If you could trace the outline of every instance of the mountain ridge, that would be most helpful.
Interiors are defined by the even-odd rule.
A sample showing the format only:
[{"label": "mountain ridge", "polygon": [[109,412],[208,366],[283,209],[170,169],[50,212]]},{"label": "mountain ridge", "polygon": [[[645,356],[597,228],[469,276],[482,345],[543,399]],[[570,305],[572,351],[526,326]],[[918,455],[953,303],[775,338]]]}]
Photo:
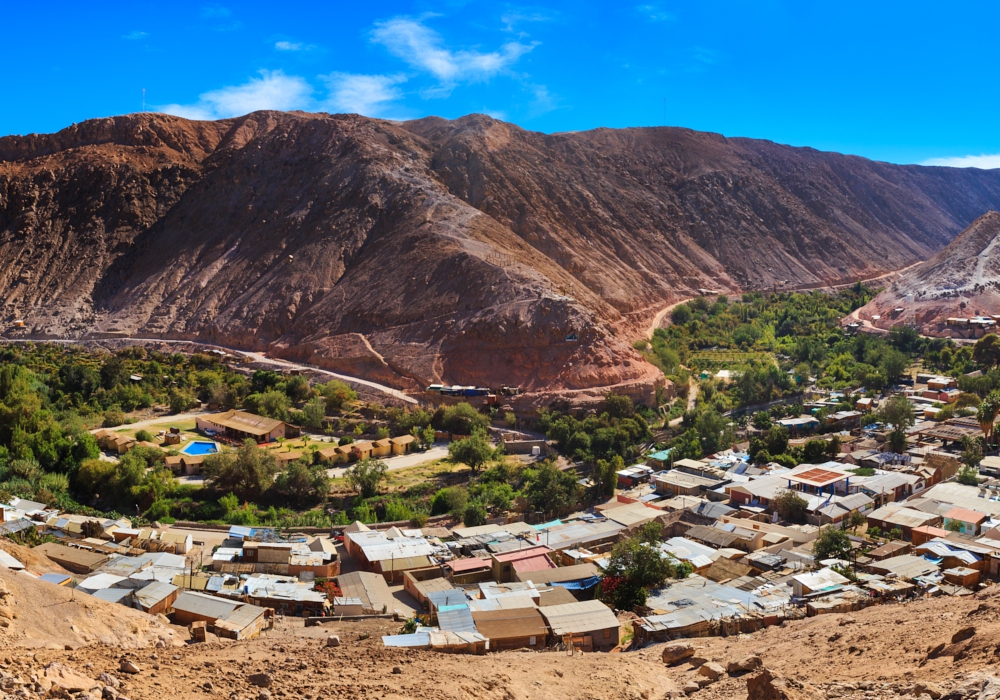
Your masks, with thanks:
[{"label": "mountain ridge", "polygon": [[[665,127],[548,134],[530,132],[483,115],[390,122],[351,115],[259,112],[218,122],[195,122],[165,115],[141,114],[83,122],[55,134],[0,138],[0,321],[7,334],[82,338],[95,333],[202,340],[261,350],[412,389],[431,381],[572,390],[634,384],[647,394],[663,378],[630,347],[660,308],[705,289],[723,292],[838,283],[900,269],[936,252],[981,211],[1000,207],[1000,171],[971,171],[886,164],[809,149]],[[25,320],[25,330],[11,328],[15,319]]]}]

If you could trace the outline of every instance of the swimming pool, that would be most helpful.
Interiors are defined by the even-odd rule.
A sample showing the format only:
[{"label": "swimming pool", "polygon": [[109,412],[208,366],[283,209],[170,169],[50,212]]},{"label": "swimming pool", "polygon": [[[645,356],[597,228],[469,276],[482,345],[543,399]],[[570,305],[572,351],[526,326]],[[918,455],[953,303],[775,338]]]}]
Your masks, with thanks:
[{"label": "swimming pool", "polygon": [[218,452],[218,448],[215,442],[199,441],[194,441],[186,446],[180,451],[183,453],[189,455],[200,455],[213,454]]}]

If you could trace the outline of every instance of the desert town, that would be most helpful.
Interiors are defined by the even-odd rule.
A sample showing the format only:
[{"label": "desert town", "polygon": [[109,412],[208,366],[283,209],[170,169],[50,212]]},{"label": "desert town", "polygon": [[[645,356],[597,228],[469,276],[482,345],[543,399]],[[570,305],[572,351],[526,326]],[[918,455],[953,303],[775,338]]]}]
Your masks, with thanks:
[{"label": "desert town", "polygon": [[[188,645],[267,639],[289,621],[322,634],[330,650],[346,643],[351,628],[372,620],[384,626],[379,643],[386,649],[477,655],[521,649],[587,656],[657,648],[668,668],[691,667],[679,690],[693,695],[718,682],[760,671],[762,660],[753,654],[725,665],[696,656],[693,639],[747,637],[818,616],[852,614],[874,607],[888,610],[920,600],[974,598],[1000,577],[1000,457],[983,457],[974,485],[960,481],[962,438],[982,433],[976,418],[936,419],[937,406],[955,399],[954,378],[918,374],[881,402],[901,397],[922,417],[907,429],[902,452],[886,451],[888,427],[870,423],[871,399],[859,399],[858,410],[825,412],[823,433],[813,412],[776,421],[797,441],[835,438],[839,453],[813,465],[754,464],[738,446],[698,459],[674,459],[669,448],[650,451],[643,461],[616,471],[615,495],[589,508],[549,521],[529,522],[513,513],[470,527],[441,515],[421,528],[405,521],[294,530],[179,522],[135,527],[129,518],[105,519],[59,512],[42,503],[16,498],[3,505],[0,565],[20,577],[141,612]],[[300,427],[242,411],[199,414],[193,431],[163,430],[144,446],[180,453],[165,462],[179,479],[197,473],[205,455],[250,437],[265,451],[300,437]],[[638,538],[660,558],[682,566],[674,579],[650,589],[642,606],[618,611],[608,601],[609,563],[618,544]],[[315,449],[317,461],[332,466],[406,454],[417,446],[412,435]],[[93,431],[108,460],[143,444],[117,430]],[[509,446],[529,462],[553,447],[535,439],[529,448]],[[842,405],[842,397],[817,391],[805,409]],[[799,509],[793,518],[782,504],[793,499]],[[120,671],[127,674],[132,662],[123,658]]]}]

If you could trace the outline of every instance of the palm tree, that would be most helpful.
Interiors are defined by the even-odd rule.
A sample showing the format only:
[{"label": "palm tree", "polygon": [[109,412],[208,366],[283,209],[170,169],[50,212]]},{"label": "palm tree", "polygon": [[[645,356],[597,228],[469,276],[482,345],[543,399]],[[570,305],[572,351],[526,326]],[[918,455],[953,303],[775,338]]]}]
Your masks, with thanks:
[{"label": "palm tree", "polygon": [[983,400],[978,408],[977,417],[977,421],[984,435],[987,445],[991,445],[996,420],[1000,411],[1000,393],[996,392],[992,392]]}]

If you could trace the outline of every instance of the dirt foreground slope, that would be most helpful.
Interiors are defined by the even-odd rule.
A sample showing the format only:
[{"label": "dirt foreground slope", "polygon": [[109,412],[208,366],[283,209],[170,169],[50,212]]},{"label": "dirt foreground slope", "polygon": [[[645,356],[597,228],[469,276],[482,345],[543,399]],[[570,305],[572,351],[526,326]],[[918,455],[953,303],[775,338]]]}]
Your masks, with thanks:
[{"label": "dirt foreground slope", "polygon": [[[400,624],[382,620],[337,623],[305,629],[299,620],[287,619],[262,639],[236,642],[223,640],[173,647],[122,648],[119,644],[94,642],[74,650],[16,648],[5,642],[2,653],[5,672],[22,679],[44,675],[46,666],[54,662],[93,679],[106,672],[119,682],[116,692],[133,700],[172,697],[182,700],[208,697],[257,698],[264,689],[269,696],[316,700],[333,697],[519,700],[544,698],[650,700],[682,696],[684,685],[704,676],[698,669],[708,661],[723,667],[756,654],[768,672],[797,691],[796,698],[891,698],[924,694],[952,699],[994,697],[980,694],[984,688],[1000,689],[997,666],[1000,661],[1000,587],[966,598],[940,598],[872,608],[848,614],[833,614],[792,622],[751,635],[687,640],[695,647],[696,664],[665,665],[661,659],[665,644],[655,644],[634,652],[567,656],[564,652],[506,652],[472,656],[383,648],[379,636],[397,632]],[[747,681],[760,672],[732,672],[692,695],[706,700],[747,697]],[[140,673],[124,674],[119,671],[122,657],[138,665]],[[131,612],[118,606],[102,611],[113,617],[130,620]],[[328,634],[339,634],[342,644],[334,649],[325,645]]]},{"label": "dirt foreground slope", "polygon": [[286,356],[400,387],[415,388],[431,381],[573,390],[626,384],[651,390],[660,375],[630,347],[661,308],[697,292],[826,284],[897,270],[933,254],[983,211],[1000,207],[1000,171],[897,166],[807,149],[670,128],[607,130],[549,135],[531,132],[481,115],[396,123],[350,115],[260,112],[211,123],[149,113],[87,121],[54,134],[0,137],[0,332],[31,337],[131,337],[195,339]]}]

